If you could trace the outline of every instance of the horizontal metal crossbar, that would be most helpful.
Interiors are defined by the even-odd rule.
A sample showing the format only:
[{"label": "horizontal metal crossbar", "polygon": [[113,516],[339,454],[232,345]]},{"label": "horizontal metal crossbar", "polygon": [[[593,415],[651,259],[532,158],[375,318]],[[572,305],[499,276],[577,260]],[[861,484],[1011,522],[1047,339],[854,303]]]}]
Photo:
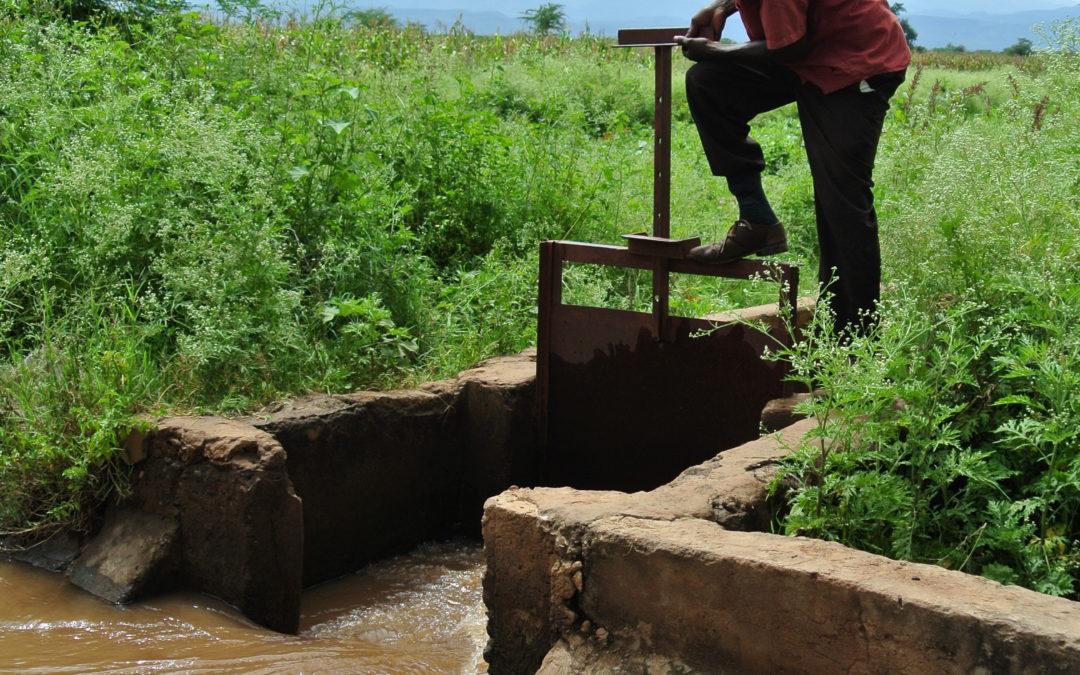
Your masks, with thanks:
[{"label": "horizontal metal crossbar", "polygon": [[[712,265],[685,259],[666,259],[666,267],[669,272],[676,273],[749,280],[756,279],[778,281],[798,270],[797,266],[787,263],[744,259],[721,265]],[[552,251],[563,262],[582,263],[653,270],[658,267],[658,258],[654,256],[642,256],[631,253],[629,247],[568,241],[555,241]]]},{"label": "horizontal metal crossbar", "polygon": [[618,31],[617,46],[623,47],[672,46],[676,44],[674,37],[685,35],[688,29],[687,27],[679,27],[675,28],[654,28],[622,29]]}]

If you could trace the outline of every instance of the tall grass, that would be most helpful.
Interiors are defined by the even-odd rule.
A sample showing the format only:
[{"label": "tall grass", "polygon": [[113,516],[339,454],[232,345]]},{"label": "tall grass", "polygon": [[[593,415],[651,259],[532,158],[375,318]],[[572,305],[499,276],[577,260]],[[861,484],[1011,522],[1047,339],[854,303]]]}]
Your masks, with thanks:
[{"label": "tall grass", "polygon": [[211,23],[195,15],[165,15],[130,23],[70,24],[47,12],[5,12],[0,18],[0,342],[3,346],[0,370],[0,531],[32,530],[66,524],[88,528],[94,505],[124,485],[114,449],[140,413],[247,410],[298,392],[375,388],[451,374],[486,356],[522,349],[533,341],[535,250],[539,239],[562,236],[614,240],[623,231],[610,218],[645,220],[648,204],[618,197],[640,193],[650,167],[636,139],[648,135],[651,67],[647,58],[595,38],[477,37],[459,29],[435,36],[415,29],[368,29],[327,16],[307,23]]},{"label": "tall grass", "polygon": [[1080,447],[1075,431],[1080,423],[1080,196],[1080,93],[1075,86],[1080,67],[1076,52],[1042,54],[1038,68],[1009,68],[984,75],[987,85],[949,84],[928,70],[918,71],[898,98],[878,169],[884,257],[889,284],[878,335],[843,347],[827,340],[812,340],[790,350],[800,381],[824,393],[805,404],[822,426],[788,464],[776,486],[788,491],[789,508],[779,521],[783,531],[832,539],[897,558],[933,563],[1076,599],[1080,593]]}]

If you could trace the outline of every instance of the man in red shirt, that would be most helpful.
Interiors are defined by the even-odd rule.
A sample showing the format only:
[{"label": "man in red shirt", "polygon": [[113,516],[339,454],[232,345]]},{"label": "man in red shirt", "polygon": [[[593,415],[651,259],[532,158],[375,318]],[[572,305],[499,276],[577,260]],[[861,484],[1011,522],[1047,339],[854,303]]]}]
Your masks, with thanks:
[{"label": "man in red shirt", "polygon": [[[763,192],[760,175],[765,165],[761,148],[749,135],[749,122],[758,114],[796,101],[814,186],[820,255],[819,282],[829,296],[838,332],[863,330],[872,323],[880,286],[880,255],[872,189],[872,171],[881,129],[891,96],[902,81],[911,56],[901,26],[885,0],[717,0],[694,16],[685,38],[678,38],[685,55],[696,62],[686,73],[687,100],[713,174],[724,177],[739,206],[739,217],[722,242],[692,249],[690,257],[703,262],[721,264],[750,255],[767,255],[787,251],[786,234]],[[719,42],[726,20],[739,11],[750,41],[725,45]]]}]

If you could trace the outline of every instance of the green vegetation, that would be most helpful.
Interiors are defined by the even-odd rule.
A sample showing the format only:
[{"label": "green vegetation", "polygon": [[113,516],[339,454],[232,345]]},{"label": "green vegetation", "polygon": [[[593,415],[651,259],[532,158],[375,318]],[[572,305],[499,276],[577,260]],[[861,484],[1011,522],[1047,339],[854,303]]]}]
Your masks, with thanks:
[{"label": "green vegetation", "polygon": [[[347,16],[269,25],[252,19],[217,25],[193,15],[160,15],[137,21],[72,24],[38,6],[0,18],[0,532],[85,524],[96,503],[125,484],[114,448],[140,413],[245,411],[299,392],[376,388],[451,375],[487,356],[519,350],[533,343],[537,241],[560,236],[618,243],[621,233],[649,228],[652,54],[612,48],[608,40],[549,36],[478,37],[457,29],[433,36],[414,28],[370,27]],[[598,301],[619,295],[635,278],[591,270],[577,275],[580,289]],[[741,303],[745,291],[719,296],[686,292],[726,307]],[[690,178],[704,180],[703,160],[697,160]]]},{"label": "green vegetation", "polygon": [[[122,25],[143,20],[165,12],[176,12],[182,10],[187,3],[183,0],[55,0],[51,2],[42,2],[38,0],[9,0],[2,11],[25,15],[36,15],[40,17],[50,17],[76,21],[95,21]],[[224,0],[223,6],[257,2],[255,0]]]},{"label": "green vegetation", "polygon": [[528,10],[522,14],[520,18],[529,28],[532,32],[542,35],[553,33],[562,33],[566,31],[566,21],[565,12],[562,5],[555,3],[545,3],[534,9]]},{"label": "green vegetation", "polygon": [[[559,35],[475,36],[457,26],[439,35],[348,15],[264,22],[260,4],[237,1],[229,24],[169,13],[71,24],[36,2],[0,15],[0,531],[89,526],[97,505],[126,486],[115,447],[142,414],[247,411],[296,393],[387,387],[451,375],[486,356],[520,350],[534,342],[536,243],[550,237],[612,243],[651,224],[652,56],[649,50],[614,49],[608,39]],[[879,157],[878,195],[889,290],[879,339],[844,349],[813,341],[792,356],[807,383],[828,393],[809,405],[827,424],[829,444],[804,450],[786,472],[792,506],[783,527],[911,559],[929,560],[1063,594],[1075,593],[1080,462],[1076,440],[1065,432],[1080,423],[1076,345],[1080,343],[1078,97],[1076,55],[1058,50],[1026,57],[924,54],[896,99]],[[810,294],[816,260],[812,192],[794,109],[763,116],[754,132],[769,156],[765,185],[788,229],[793,260],[805,265],[803,294]],[[708,171],[677,85],[673,137],[673,236],[721,237],[736,212]],[[674,312],[694,315],[773,300],[771,285],[679,278],[673,285]],[[649,280],[638,272],[571,268],[567,297],[608,306],[647,306]]]},{"label": "green vegetation", "polygon": [[1080,136],[1080,94],[1073,85],[1080,70],[1076,53],[1045,54],[1038,71],[998,70],[985,75],[993,80],[962,84],[972,76],[954,72],[924,90],[927,71],[917,72],[896,102],[894,123],[878,168],[884,254],[890,282],[878,336],[839,348],[825,337],[805,342],[784,355],[794,363],[799,382],[822,393],[805,405],[821,426],[785,467],[775,487],[787,491],[788,507],[779,522],[784,531],[840,541],[895,558],[935,563],[1075,599],[1080,591],[1080,339],[1080,160],[1075,140]]},{"label": "green vegetation", "polygon": [[1028,56],[1034,51],[1032,42],[1029,38],[1020,37],[1016,43],[1002,50],[1002,53],[1011,56]]},{"label": "green vegetation", "polygon": [[345,16],[360,25],[369,28],[394,28],[398,27],[398,22],[389,12],[386,8],[368,8],[348,11]]}]

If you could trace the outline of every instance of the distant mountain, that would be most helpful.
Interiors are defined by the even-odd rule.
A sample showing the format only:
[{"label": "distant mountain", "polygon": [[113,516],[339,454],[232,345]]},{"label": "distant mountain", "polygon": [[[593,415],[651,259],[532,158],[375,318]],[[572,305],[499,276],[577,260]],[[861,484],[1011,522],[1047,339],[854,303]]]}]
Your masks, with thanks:
[{"label": "distant mountain", "polygon": [[[1020,3],[1010,0],[899,0],[909,14],[927,16],[945,16],[962,17],[967,14],[980,13],[1001,15],[1030,10],[1046,10],[1068,8],[1076,8],[1080,4],[1080,0],[1030,0]],[[889,0],[890,4],[898,0]]]},{"label": "distant mountain", "polygon": [[[901,0],[905,9],[904,15],[919,34],[916,44],[929,48],[960,44],[970,50],[983,49],[999,50],[1016,43],[1021,36],[1030,39],[1036,47],[1045,46],[1044,37],[1031,30],[1034,25],[1047,25],[1067,17],[1080,17],[1080,0],[985,0]],[[486,0],[349,0],[348,4],[355,8],[382,7],[401,22],[415,21],[435,31],[447,27],[459,20],[468,28],[479,34],[512,33],[526,28],[521,14],[550,0],[501,0],[497,4]],[[661,4],[653,0],[552,0],[563,7],[571,34],[578,34],[587,30],[595,34],[615,35],[619,28],[688,25],[689,19],[708,0],[673,0]],[[746,39],[740,21],[730,21],[726,35],[737,40]],[[311,0],[285,0],[287,6],[303,9],[311,4]]]},{"label": "distant mountain", "polygon": [[948,44],[961,45],[969,50],[986,49],[997,51],[1016,43],[1021,36],[1031,40],[1036,47],[1046,46],[1046,29],[1055,22],[1070,16],[1075,17],[1080,16],[1079,9],[1031,10],[1007,14],[992,14],[984,12],[971,13],[963,16],[938,16],[914,14],[905,15],[918,34],[917,44],[930,48],[944,46]]}]

